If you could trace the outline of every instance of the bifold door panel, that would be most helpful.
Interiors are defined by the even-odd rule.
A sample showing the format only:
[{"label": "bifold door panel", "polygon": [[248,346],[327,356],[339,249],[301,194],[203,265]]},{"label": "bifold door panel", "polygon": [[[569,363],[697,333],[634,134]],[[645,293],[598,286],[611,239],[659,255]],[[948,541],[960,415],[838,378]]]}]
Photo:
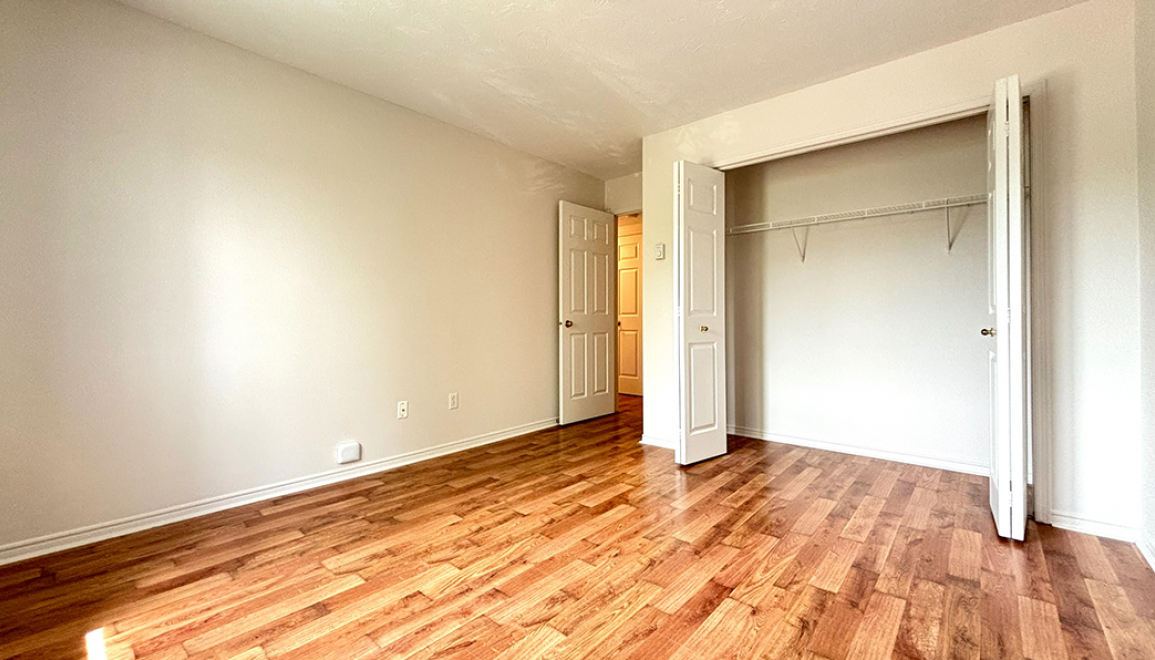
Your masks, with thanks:
[{"label": "bifold door panel", "polygon": [[681,161],[675,164],[676,201],[675,212],[676,333],[679,368],[679,433],[675,459],[680,464],[686,465],[725,454],[727,450],[726,400],[725,299],[724,279],[725,265],[725,178],[722,172],[697,164]]},{"label": "bifold door panel", "polygon": [[979,331],[990,341],[991,416],[992,420],[991,449],[990,504],[1000,536],[1024,540],[1027,514],[1027,462],[1029,400],[1027,370],[1028,327],[1026,323],[1028,234],[1025,222],[1026,185],[1023,164],[1023,99],[1018,75],[996,81],[992,105],[988,115],[989,311],[989,325]]}]

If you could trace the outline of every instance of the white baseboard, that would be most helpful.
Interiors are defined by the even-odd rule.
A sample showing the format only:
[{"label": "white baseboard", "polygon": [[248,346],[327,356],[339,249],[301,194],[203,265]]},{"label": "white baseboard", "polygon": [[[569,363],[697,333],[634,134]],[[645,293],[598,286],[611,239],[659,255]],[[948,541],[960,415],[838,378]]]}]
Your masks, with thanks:
[{"label": "white baseboard", "polygon": [[765,432],[760,430],[737,426],[732,426],[728,429],[731,434],[785,444],[855,455],[952,471],[983,476],[989,476],[989,466],[973,464],[904,453],[864,448],[858,446],[826,441],[802,438]]},{"label": "white baseboard", "polygon": [[558,420],[552,419],[526,424],[443,444],[430,448],[366,462],[348,467],[219,496],[71,530],[7,544],[0,547],[0,566],[22,560],[40,556],[232,508],[339,482],[446,455],[556,426]]},{"label": "white baseboard", "polygon": [[676,448],[672,441],[658,437],[652,434],[643,434],[640,444],[650,446],[673,450]]},{"label": "white baseboard", "polygon": [[1142,535],[1141,534],[1137,544],[1138,549],[1152,569],[1155,570],[1155,539],[1149,539]]},{"label": "white baseboard", "polygon": [[1138,542],[1138,530],[1133,527],[1091,520],[1079,516],[1051,511],[1051,525],[1062,529],[1113,539],[1129,542]]}]

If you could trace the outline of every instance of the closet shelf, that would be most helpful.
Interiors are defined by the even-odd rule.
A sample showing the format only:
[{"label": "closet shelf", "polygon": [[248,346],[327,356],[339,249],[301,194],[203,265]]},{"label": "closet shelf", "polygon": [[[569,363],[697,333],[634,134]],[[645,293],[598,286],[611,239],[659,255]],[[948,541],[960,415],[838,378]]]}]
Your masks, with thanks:
[{"label": "closet shelf", "polygon": [[770,222],[737,226],[727,230],[727,235],[737,235],[784,229],[795,229],[854,220],[899,215],[931,210],[939,210],[987,203],[987,194],[942,198],[912,203],[872,208],[822,215],[780,220]]}]

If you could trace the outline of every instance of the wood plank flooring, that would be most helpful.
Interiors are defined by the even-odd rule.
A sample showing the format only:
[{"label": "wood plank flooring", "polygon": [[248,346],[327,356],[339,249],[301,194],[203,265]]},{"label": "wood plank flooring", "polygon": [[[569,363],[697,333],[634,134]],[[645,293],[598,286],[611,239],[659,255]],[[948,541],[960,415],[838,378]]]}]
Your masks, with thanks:
[{"label": "wood plank flooring", "polygon": [[1155,658],[1155,576],[1132,545],[1031,524],[1026,544],[998,540],[987,508],[984,478],[734,437],[730,455],[685,469],[673,465],[671,451],[640,446],[640,400],[624,396],[621,414],[566,428],[545,431],[431,461],[0,568],[0,658],[86,658],[86,637],[113,659],[331,659],[391,658],[483,660],[613,658],[629,660],[754,658],[823,660]]}]

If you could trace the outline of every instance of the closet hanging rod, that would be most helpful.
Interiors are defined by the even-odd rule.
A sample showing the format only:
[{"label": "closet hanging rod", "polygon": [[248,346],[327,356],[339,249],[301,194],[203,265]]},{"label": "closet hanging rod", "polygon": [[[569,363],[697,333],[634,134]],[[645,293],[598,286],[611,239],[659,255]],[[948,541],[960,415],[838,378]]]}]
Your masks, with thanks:
[{"label": "closet hanging rod", "polygon": [[727,235],[736,235],[783,229],[793,229],[854,220],[891,216],[926,211],[985,204],[987,200],[987,194],[942,198],[913,203],[864,209],[823,215],[789,219],[733,227],[727,230]]}]

